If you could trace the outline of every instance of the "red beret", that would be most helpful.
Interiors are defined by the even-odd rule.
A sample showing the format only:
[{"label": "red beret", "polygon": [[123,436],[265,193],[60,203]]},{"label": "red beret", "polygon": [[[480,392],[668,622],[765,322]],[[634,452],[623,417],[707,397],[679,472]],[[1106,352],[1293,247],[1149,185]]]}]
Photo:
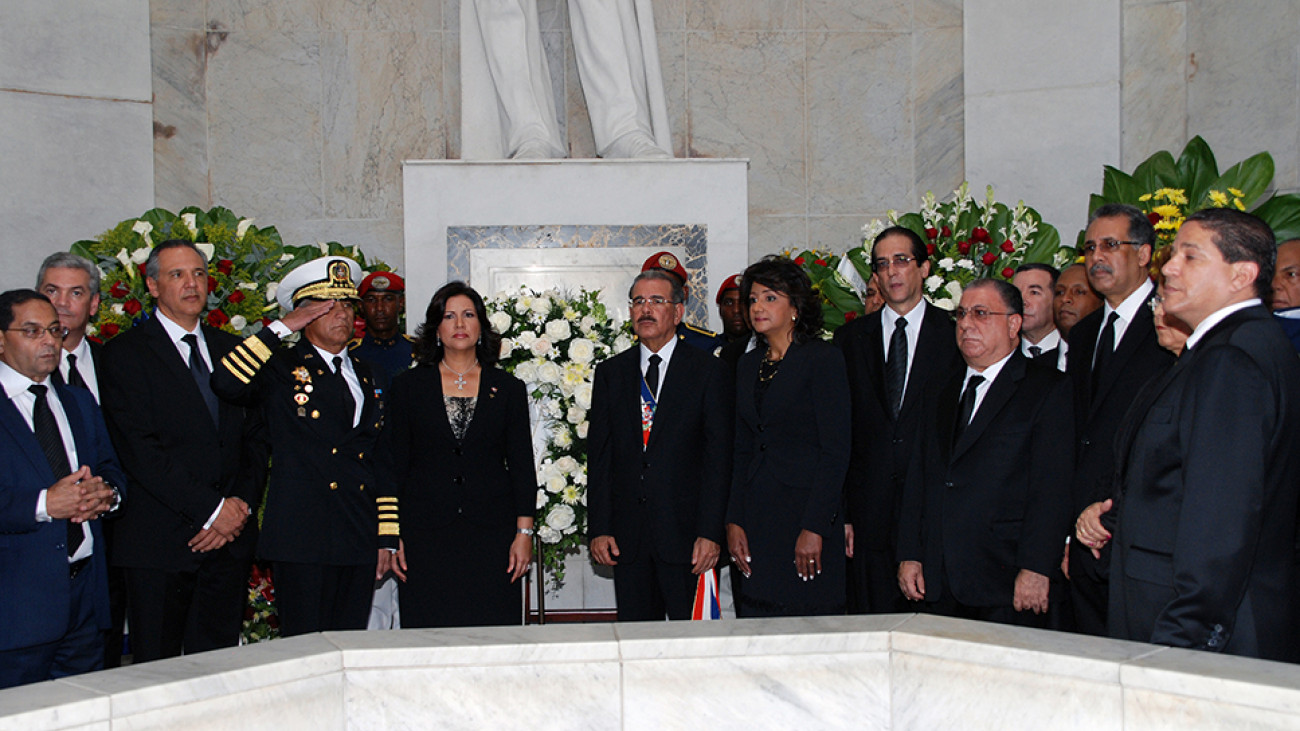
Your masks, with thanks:
[{"label": "red beret", "polygon": [[382,292],[403,293],[405,288],[403,279],[394,273],[381,271],[371,273],[363,279],[358,288],[358,297],[362,297],[372,290]]},{"label": "red beret", "polygon": [[730,290],[739,290],[741,274],[734,274],[724,280],[717,293],[715,300],[716,304],[721,304],[724,294]]},{"label": "red beret", "polygon": [[672,273],[678,276],[684,285],[687,281],[687,273],[684,267],[675,255],[667,251],[661,251],[649,257],[644,263],[641,271],[644,272],[653,269],[658,269]]}]

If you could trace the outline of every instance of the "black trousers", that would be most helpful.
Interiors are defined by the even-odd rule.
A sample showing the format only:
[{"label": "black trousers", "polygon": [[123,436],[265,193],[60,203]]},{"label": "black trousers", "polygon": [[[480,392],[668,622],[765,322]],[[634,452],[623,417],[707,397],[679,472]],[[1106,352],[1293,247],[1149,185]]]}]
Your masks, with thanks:
[{"label": "black trousers", "polygon": [[275,561],[273,565],[273,578],[281,635],[286,637],[323,631],[367,629],[374,588],[376,565],[340,566]]},{"label": "black trousers", "polygon": [[848,582],[847,591],[849,614],[882,614],[905,613],[914,611],[900,590],[897,577],[898,562],[892,550],[873,551],[864,549],[860,542],[855,551],[855,556],[847,561]]},{"label": "black trousers", "polygon": [[698,577],[692,573],[690,564],[676,564],[662,562],[647,553],[632,561],[620,560],[614,567],[614,576],[618,621],[661,621],[666,617],[673,620],[690,620]]},{"label": "black trousers", "polygon": [[170,571],[148,568],[125,568],[128,601],[129,631],[133,662],[137,663],[236,646],[238,641],[246,600],[251,560],[233,557],[226,548],[211,552],[195,571]]}]

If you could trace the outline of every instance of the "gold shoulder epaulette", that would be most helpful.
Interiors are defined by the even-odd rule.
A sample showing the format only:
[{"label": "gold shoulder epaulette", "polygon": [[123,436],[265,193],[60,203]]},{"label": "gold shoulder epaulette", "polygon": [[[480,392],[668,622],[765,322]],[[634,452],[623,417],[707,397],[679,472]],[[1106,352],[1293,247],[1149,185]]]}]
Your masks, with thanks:
[{"label": "gold shoulder epaulette", "polygon": [[354,349],[362,343],[363,337],[355,337],[348,343],[347,347],[350,349]]},{"label": "gold shoulder epaulette", "polygon": [[696,333],[712,338],[717,337],[717,334],[713,332],[688,323],[683,322],[686,328]]}]

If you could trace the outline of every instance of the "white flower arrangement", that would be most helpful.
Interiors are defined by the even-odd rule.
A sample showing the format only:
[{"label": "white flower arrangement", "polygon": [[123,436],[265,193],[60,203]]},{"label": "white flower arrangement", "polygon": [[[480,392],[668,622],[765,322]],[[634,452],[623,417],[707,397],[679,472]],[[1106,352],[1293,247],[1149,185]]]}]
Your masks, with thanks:
[{"label": "white flower arrangement", "polygon": [[588,414],[590,410],[595,364],[634,345],[623,325],[615,321],[598,298],[598,293],[583,289],[574,294],[553,290],[539,292],[522,288],[497,294],[487,302],[489,323],[502,338],[500,365],[524,382],[532,402],[534,434],[538,435],[537,464],[537,535],[542,545],[539,558],[556,586],[563,582],[563,558],[586,540],[586,507]]}]

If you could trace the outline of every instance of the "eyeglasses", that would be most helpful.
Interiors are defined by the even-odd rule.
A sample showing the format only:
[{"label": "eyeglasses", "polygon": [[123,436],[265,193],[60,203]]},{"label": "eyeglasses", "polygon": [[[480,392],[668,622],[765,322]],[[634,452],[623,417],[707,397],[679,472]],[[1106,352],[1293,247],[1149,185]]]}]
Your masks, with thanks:
[{"label": "eyeglasses", "polygon": [[871,264],[872,270],[877,273],[887,271],[890,267],[897,268],[904,268],[910,264],[918,260],[914,257],[910,257],[903,255],[898,255],[890,259],[886,259],[882,258],[873,260]]},{"label": "eyeglasses", "polygon": [[969,309],[962,307],[957,307],[955,311],[955,315],[957,322],[965,319],[968,315],[974,318],[977,323],[983,323],[993,316],[1000,316],[1014,314],[1006,312],[996,312],[980,307]]},{"label": "eyeglasses", "polygon": [[657,307],[662,307],[669,304],[678,304],[678,302],[659,296],[653,296],[648,298],[644,297],[634,297],[628,303],[634,308],[641,308],[650,306]]},{"label": "eyeglasses", "polygon": [[21,328],[10,328],[5,331],[10,332],[20,332],[25,338],[33,340],[39,339],[44,334],[48,334],[55,339],[62,341],[67,337],[68,329],[60,325],[54,325],[44,328],[29,325]]},{"label": "eyeglasses", "polygon": [[1086,241],[1081,249],[1085,255],[1095,255],[1099,249],[1108,252],[1114,252],[1123,245],[1141,246],[1140,242],[1135,241],[1111,239],[1107,238],[1099,241]]},{"label": "eyeglasses", "polygon": [[1158,307],[1162,307],[1163,303],[1163,297],[1159,295],[1153,295],[1147,302],[1149,308],[1154,312]]}]

